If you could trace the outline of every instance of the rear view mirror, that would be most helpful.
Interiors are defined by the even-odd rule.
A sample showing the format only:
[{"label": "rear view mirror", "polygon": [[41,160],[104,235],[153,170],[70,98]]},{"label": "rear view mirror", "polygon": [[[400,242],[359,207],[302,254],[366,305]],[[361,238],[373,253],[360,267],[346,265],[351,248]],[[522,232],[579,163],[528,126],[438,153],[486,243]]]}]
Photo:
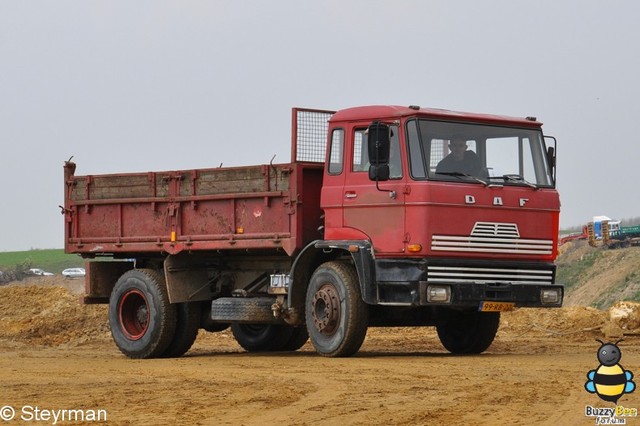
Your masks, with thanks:
[{"label": "rear view mirror", "polygon": [[375,121],[368,127],[368,151],[370,164],[369,171],[369,179],[376,182],[376,187],[378,191],[387,192],[390,198],[395,199],[397,195],[395,190],[380,189],[379,184],[380,181],[387,181],[390,177],[390,169],[389,165],[390,155],[390,126],[381,122]]},{"label": "rear view mirror", "polygon": [[371,164],[369,168],[369,179],[376,181],[384,181],[389,180],[390,174],[390,169],[388,164],[381,164],[379,165]]},{"label": "rear view mirror", "polygon": [[546,158],[551,171],[553,182],[555,185],[556,179],[557,143],[556,138],[552,136],[548,136],[544,135],[545,142],[549,141],[553,141],[553,146],[548,146],[546,153]]},{"label": "rear view mirror", "polygon": [[555,151],[554,147],[548,147],[547,150],[547,160],[549,165],[553,168],[556,166],[556,162]]},{"label": "rear view mirror", "polygon": [[384,165],[389,163],[390,147],[390,129],[388,125],[377,121],[371,124],[368,129],[368,148],[369,160],[372,165]]}]

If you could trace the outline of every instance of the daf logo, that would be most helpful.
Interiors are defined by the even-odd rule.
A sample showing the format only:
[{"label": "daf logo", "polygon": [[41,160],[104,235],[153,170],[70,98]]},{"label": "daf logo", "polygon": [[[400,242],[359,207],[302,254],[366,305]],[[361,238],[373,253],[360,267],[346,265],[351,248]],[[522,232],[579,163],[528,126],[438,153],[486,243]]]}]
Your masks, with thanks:
[{"label": "daf logo", "polygon": [[[494,196],[493,199],[493,203],[491,203],[495,206],[503,206],[504,204],[501,196]],[[476,204],[475,196],[471,195],[465,195],[465,203],[468,204]],[[530,199],[524,198],[520,198],[519,201],[519,207],[524,207],[525,205],[529,200]]]}]

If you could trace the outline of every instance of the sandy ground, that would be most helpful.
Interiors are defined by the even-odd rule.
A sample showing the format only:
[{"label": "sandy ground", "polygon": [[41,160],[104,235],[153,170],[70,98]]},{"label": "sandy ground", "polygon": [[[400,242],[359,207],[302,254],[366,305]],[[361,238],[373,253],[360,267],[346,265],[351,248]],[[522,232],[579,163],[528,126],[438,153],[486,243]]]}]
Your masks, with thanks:
[{"label": "sandy ground", "polygon": [[[193,348],[179,359],[131,360],[121,355],[111,340],[104,306],[81,306],[77,301],[77,283],[51,279],[0,287],[0,416],[8,414],[7,406],[16,411],[15,419],[7,424],[54,424],[53,412],[64,410],[105,410],[109,424],[157,425],[162,424],[244,425],[261,424],[353,424],[357,425],[488,424],[596,424],[596,418],[585,416],[585,407],[615,407],[584,390],[587,372],[598,367],[596,338],[614,340],[623,333],[625,340],[618,344],[622,352],[621,366],[640,375],[640,338],[638,330],[623,330],[611,323],[607,312],[581,307],[546,310],[521,309],[504,315],[496,341],[485,354],[474,356],[451,356],[441,347],[433,328],[371,328],[358,355],[344,359],[327,359],[316,355],[309,343],[295,353],[250,354],[243,351],[228,331],[214,333],[201,332]],[[640,391],[621,396],[618,405],[640,409]],[[34,416],[34,409],[50,410],[51,418],[43,422],[27,421],[20,416]],[[640,424],[639,417],[626,417],[626,424]]]}]

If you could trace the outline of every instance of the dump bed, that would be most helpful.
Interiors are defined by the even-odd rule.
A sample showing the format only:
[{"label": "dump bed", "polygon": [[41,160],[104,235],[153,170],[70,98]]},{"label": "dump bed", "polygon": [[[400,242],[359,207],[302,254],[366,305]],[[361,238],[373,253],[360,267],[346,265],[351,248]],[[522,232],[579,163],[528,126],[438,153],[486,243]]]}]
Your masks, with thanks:
[{"label": "dump bed", "polygon": [[92,254],[131,254],[156,252],[174,254],[182,251],[263,249],[286,252],[289,256],[303,247],[305,243],[319,237],[318,230],[321,218],[319,203],[323,165],[318,163],[271,164],[245,167],[81,176],[74,176],[75,164],[70,162],[65,165],[65,251],[69,253]]}]

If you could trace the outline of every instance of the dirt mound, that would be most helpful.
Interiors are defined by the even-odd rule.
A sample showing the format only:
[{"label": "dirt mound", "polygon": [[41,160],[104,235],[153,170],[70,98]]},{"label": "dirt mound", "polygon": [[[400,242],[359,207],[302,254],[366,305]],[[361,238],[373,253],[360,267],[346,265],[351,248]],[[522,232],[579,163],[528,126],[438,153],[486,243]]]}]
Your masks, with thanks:
[{"label": "dirt mound", "polygon": [[640,303],[626,301],[616,302],[616,304],[610,308],[609,313],[610,320],[622,329],[631,333],[640,334]]},{"label": "dirt mound", "polygon": [[610,325],[609,315],[604,311],[589,307],[568,307],[570,308],[548,309],[523,308],[510,312],[504,313],[501,318],[500,333],[513,336],[526,335],[530,337],[541,336],[561,336],[565,339],[583,341],[592,337],[604,337]]},{"label": "dirt mound", "polygon": [[0,287],[0,339],[16,342],[22,342],[34,345],[55,346],[66,344],[73,344],[77,345],[90,340],[110,338],[107,317],[107,309],[105,305],[81,305],[77,296],[71,293],[68,289],[58,286],[12,285]]},{"label": "dirt mound", "polygon": [[559,254],[558,263],[564,262],[565,263],[569,263],[577,261],[584,257],[587,254],[593,251],[593,247],[590,246],[586,240],[579,240],[575,241],[572,241],[559,246],[558,251]]},{"label": "dirt mound", "polygon": [[20,281],[13,281],[0,285],[0,289],[4,286],[23,287],[35,286],[42,287],[61,287],[70,291],[71,293],[79,295],[84,293],[85,288],[84,279],[80,278],[67,278],[57,275],[59,276],[34,276],[26,277]]},{"label": "dirt mound", "polygon": [[558,259],[558,280],[566,286],[565,306],[593,306],[606,309],[618,301],[625,300],[637,300],[640,296],[640,247],[634,247],[613,250],[600,247],[594,248],[583,242],[576,242],[563,245],[567,246]]}]

